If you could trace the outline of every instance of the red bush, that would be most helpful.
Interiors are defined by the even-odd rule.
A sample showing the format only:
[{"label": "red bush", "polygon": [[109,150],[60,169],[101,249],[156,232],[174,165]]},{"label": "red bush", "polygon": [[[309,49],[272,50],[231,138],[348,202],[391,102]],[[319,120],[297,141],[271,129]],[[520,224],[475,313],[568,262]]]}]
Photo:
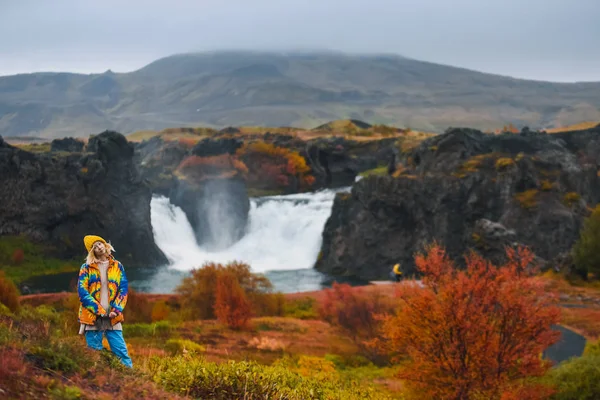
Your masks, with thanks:
[{"label": "red bush", "polygon": [[24,252],[21,248],[17,249],[13,252],[12,259],[14,265],[20,265],[24,260]]},{"label": "red bush", "polygon": [[5,276],[4,271],[0,270],[0,303],[6,306],[13,312],[17,311],[19,308],[19,292],[17,288],[11,280]]},{"label": "red bush", "polygon": [[331,289],[325,290],[324,295],[320,302],[319,313],[324,320],[339,328],[356,343],[366,356],[376,357],[371,348],[365,343],[375,338],[379,333],[381,320],[380,316],[391,313],[393,309],[391,301],[378,292],[367,292],[359,287],[352,287],[347,284],[334,283]]},{"label": "red bush", "polygon": [[559,309],[554,306],[554,297],[546,293],[541,281],[524,273],[535,257],[527,249],[507,250],[508,263],[498,268],[474,253],[466,257],[467,270],[457,270],[439,245],[429,247],[427,254],[416,256],[416,266],[423,275],[422,285],[406,283],[399,285],[397,294],[399,306],[395,315],[386,317],[381,332],[381,340],[373,341],[381,349],[405,359],[399,376],[409,388],[425,398],[467,399],[474,398],[514,398],[521,395],[543,394],[526,378],[543,375],[548,369],[549,363],[541,359],[540,354],[559,337],[559,333],[550,328],[559,322]]},{"label": "red bush", "polygon": [[218,320],[229,327],[235,329],[240,329],[246,327],[251,316],[251,305],[244,290],[240,285],[236,276],[231,273],[222,273],[217,276],[216,289],[216,295],[214,307],[215,314]]},{"label": "red bush", "polygon": [[22,398],[23,390],[27,388],[27,384],[30,383],[30,374],[28,373],[26,364],[24,363],[23,354],[17,350],[8,348],[4,348],[0,350],[0,393],[4,393],[3,398]]}]

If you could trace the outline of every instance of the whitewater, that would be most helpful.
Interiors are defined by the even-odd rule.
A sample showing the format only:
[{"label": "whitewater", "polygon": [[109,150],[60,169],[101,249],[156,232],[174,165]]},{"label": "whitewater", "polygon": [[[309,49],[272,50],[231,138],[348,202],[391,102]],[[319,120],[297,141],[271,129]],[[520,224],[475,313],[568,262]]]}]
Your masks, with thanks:
[{"label": "whitewater", "polygon": [[154,196],[151,202],[151,219],[155,242],[169,260],[169,269],[179,271],[187,271],[201,266],[206,262],[226,263],[232,261],[241,261],[249,264],[254,272],[294,271],[312,268],[320,250],[323,229],[331,210],[336,193],[349,191],[349,187],[298,194],[252,198],[246,233],[239,241],[224,249],[218,249],[197,245],[193,230],[184,212],[179,207],[172,205],[167,197]]}]

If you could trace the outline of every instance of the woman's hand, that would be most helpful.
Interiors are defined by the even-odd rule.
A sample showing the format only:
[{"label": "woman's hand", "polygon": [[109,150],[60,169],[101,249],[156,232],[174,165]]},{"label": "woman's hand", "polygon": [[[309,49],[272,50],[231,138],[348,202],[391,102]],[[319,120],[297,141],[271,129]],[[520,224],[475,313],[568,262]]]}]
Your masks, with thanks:
[{"label": "woman's hand", "polygon": [[113,311],[111,311],[109,315],[110,318],[114,318],[118,315]]}]

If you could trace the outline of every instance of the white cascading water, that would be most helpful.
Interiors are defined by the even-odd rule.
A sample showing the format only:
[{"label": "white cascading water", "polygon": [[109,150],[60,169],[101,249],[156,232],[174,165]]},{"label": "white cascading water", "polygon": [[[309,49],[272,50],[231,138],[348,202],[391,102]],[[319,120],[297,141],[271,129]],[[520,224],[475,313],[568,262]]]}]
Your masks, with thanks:
[{"label": "white cascading water", "polygon": [[312,267],[318,255],[321,243],[323,229],[331,210],[335,193],[349,190],[349,187],[336,190],[326,190],[317,192],[282,196],[275,196],[251,199],[251,206],[246,234],[237,242],[225,249],[202,248],[196,244],[194,233],[184,212],[178,207],[171,204],[167,197],[153,197],[151,204],[151,218],[155,241],[171,263],[170,268],[182,271],[188,271],[207,262],[226,263],[230,261],[240,261],[248,263],[254,272],[307,269]]}]

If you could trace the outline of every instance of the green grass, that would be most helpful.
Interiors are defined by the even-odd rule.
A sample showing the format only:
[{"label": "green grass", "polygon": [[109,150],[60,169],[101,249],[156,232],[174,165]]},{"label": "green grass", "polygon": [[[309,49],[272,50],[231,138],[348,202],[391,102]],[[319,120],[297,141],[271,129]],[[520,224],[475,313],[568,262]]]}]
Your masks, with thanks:
[{"label": "green grass", "polygon": [[22,144],[16,145],[16,147],[29,152],[39,153],[50,152],[51,148],[51,143],[47,142],[49,143],[42,143]]},{"label": "green grass", "polygon": [[372,176],[383,176],[387,175],[388,166],[382,166],[369,170],[365,171],[359,174],[359,176],[365,177]]},{"label": "green grass", "polygon": [[[6,276],[18,284],[32,277],[67,272],[77,272],[83,261],[69,260],[61,260],[46,256],[49,249],[33,243],[23,236],[5,236],[0,238],[0,269],[4,270]],[[14,255],[17,250],[22,250],[24,255],[22,262],[20,263],[15,262]]]}]

